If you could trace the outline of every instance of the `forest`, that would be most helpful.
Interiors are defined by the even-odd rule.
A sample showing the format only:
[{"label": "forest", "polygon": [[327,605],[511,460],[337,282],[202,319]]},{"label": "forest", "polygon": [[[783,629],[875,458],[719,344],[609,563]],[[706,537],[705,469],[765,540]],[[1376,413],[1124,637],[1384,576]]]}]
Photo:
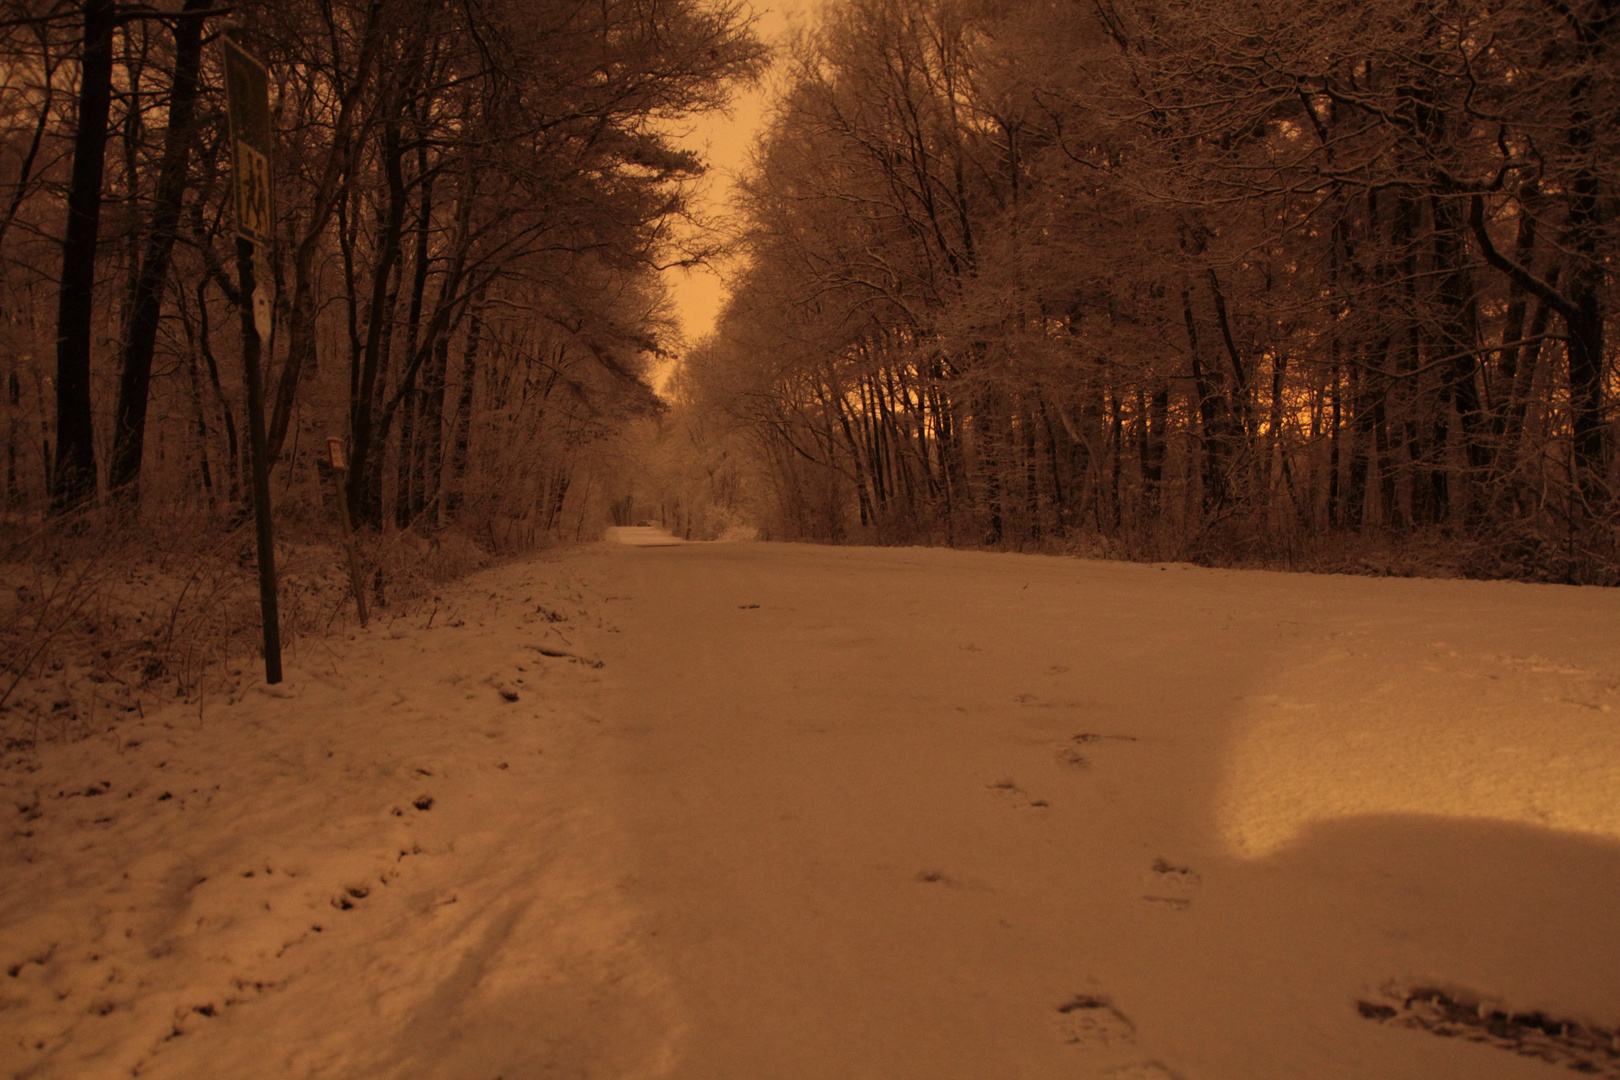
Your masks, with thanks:
[{"label": "forest", "polygon": [[745,184],[740,241],[746,250],[717,333],[693,347],[680,377],[679,440],[707,463],[683,473],[688,519],[704,525],[739,505],[772,538],[934,544],[1205,563],[1617,584],[1615,438],[1615,262],[1620,250],[1620,4],[1612,0],[1366,0],[1302,4],[1288,0],[841,0],[779,60],[774,111]]},{"label": "forest", "polygon": [[[744,0],[168,0],[9,0],[0,11],[0,426],[4,440],[0,709],[78,716],[75,670],[121,700],[155,681],[189,694],[212,664],[251,646],[253,542],[244,341],[255,319],[239,271],[221,39],[229,35],[268,70],[274,216],[252,262],[268,302],[263,409],[288,634],[346,625],[355,587],[380,609],[491,558],[600,537],[603,526],[657,518],[681,536],[935,545],[1231,566],[1620,584],[1615,338],[1620,209],[1620,0],[1374,0],[1306,5],[1263,0],[830,0],[774,46]],[[773,102],[732,206],[716,208],[688,126],[763,78]],[[713,332],[685,341],[670,295],[670,270],[723,266],[730,294]],[[358,531],[360,572],[348,576],[337,554],[340,504]]]},{"label": "forest", "polygon": [[347,498],[362,529],[462,526],[497,546],[521,546],[560,524],[583,458],[626,417],[659,412],[645,371],[667,349],[671,322],[658,270],[707,257],[705,231],[687,226],[690,190],[705,164],[670,138],[672,120],[722,107],[732,83],[756,72],[764,54],[738,5],[668,0],[599,3],[397,0],[144,4],[17,0],[3,17],[0,160],[6,187],[0,237],[4,277],[5,509],[10,522],[115,505],[125,514],[197,509],[227,520],[242,503],[245,447],[229,142],[218,39],[227,26],[270,70],[276,241],[264,252],[276,316],[267,354],[268,457],[275,462],[279,509],[291,516],[320,505],[327,435],[343,438],[350,460]]},{"label": "forest", "polygon": [[[1548,1080],[1557,1072],[1620,1080],[1620,143],[1620,0],[0,0],[0,820],[0,1077],[450,1080],[539,1077],[957,1080]],[[682,299],[699,273],[726,284],[712,329]],[[739,170],[709,131],[749,141]]]},{"label": "forest", "polygon": [[[707,164],[678,141],[683,119],[722,109],[735,86],[757,77],[767,55],[746,8],[729,0],[172,0],[9,0],[0,11],[0,371],[4,385],[2,706],[76,712],[78,696],[57,686],[28,706],[25,683],[73,680],[63,655],[83,652],[105,686],[166,681],[189,693],[207,664],[251,642],[253,540],[242,296],[222,39],[228,35],[268,70],[274,220],[252,259],[272,316],[263,346],[265,438],[288,634],[347,620],[337,534],[338,480],[359,537],[364,588],[378,607],[497,554],[598,534],[626,463],[618,437],[630,421],[664,412],[648,373],[677,343],[661,272],[711,258],[716,236],[692,201]],[[330,469],[328,439],[342,446],[347,471]]]}]

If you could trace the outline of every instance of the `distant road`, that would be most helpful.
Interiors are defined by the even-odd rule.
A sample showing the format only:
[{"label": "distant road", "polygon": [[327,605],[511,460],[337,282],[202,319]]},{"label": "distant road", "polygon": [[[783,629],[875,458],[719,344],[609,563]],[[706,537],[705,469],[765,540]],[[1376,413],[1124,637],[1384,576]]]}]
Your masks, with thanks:
[{"label": "distant road", "polygon": [[607,530],[606,537],[609,541],[627,546],[639,547],[660,546],[675,546],[686,543],[662,526],[620,526],[612,527]]}]

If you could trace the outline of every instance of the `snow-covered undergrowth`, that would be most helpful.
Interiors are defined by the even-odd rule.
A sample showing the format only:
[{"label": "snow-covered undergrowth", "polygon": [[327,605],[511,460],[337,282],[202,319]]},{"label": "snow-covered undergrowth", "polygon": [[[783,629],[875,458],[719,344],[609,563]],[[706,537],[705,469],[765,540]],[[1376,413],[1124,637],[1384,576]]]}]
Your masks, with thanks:
[{"label": "snow-covered undergrowth", "polygon": [[[57,522],[30,533],[0,537],[0,747],[11,749],[99,733],[128,713],[139,715],[176,699],[195,702],[228,686],[230,660],[260,648],[257,569],[251,522],[230,527],[199,513],[122,524],[107,510],[103,520]],[[295,659],[302,639],[343,632],[358,622],[344,553],[329,536],[306,526],[286,529],[277,546],[279,617],[284,652]],[[385,619],[430,603],[434,588],[490,561],[468,540],[452,532],[426,539],[407,529],[360,541],[361,571],[370,602]]]},{"label": "snow-covered undergrowth", "polygon": [[[651,976],[622,945],[622,914],[599,864],[613,860],[613,842],[585,800],[570,801],[593,669],[586,651],[600,634],[599,607],[564,569],[542,562],[490,571],[443,590],[441,603],[328,640],[306,639],[282,684],[268,687],[252,662],[231,667],[222,693],[124,718],[101,734],[9,753],[0,774],[6,818],[0,889],[0,1075],[42,1077],[368,1075],[402,1062],[473,1061],[506,1038],[500,1009],[515,994],[528,1018],[538,997],[556,1015],[549,1035],[524,1027],[537,1055],[615,1060],[608,1033],[573,1023],[594,999],[642,996]],[[491,1028],[469,1042],[466,1027],[479,1017]]]}]

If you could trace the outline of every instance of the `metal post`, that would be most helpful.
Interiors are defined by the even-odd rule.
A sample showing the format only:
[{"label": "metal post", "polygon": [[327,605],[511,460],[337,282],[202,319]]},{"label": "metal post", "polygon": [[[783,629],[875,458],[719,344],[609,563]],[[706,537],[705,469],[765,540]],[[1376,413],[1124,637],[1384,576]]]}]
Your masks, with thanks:
[{"label": "metal post", "polygon": [[266,680],[269,685],[282,680],[282,669],[277,592],[277,575],[275,570],[261,364],[261,341],[254,310],[254,243],[238,236],[237,243],[237,260],[243,300],[241,307],[243,353],[248,411],[251,478],[255,518]]},{"label": "metal post", "polygon": [[274,206],[270,164],[273,139],[268,102],[268,72],[262,63],[244,50],[230,29],[221,40],[232,145],[232,172],[237,232],[237,259],[241,288],[241,320],[248,413],[251,476],[256,529],[266,681],[272,685],[281,681],[282,669],[270,499],[261,346],[270,337],[273,315],[268,291],[255,288],[255,256],[261,244],[266,254],[274,237]]}]

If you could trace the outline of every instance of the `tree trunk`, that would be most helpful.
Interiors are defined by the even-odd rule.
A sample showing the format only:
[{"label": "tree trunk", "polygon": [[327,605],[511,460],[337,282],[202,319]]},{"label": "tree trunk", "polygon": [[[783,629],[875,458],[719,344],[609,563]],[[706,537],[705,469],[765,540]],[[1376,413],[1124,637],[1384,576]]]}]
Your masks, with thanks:
[{"label": "tree trunk", "polygon": [[[166,138],[148,240],[133,291],[133,300],[121,356],[120,390],[115,414],[113,447],[109,467],[108,486],[115,496],[132,506],[137,504],[151,372],[165,286],[185,189],[191,149],[195,136],[194,114],[198,90],[203,18],[193,14],[179,19],[175,33],[176,53]],[[193,13],[211,6],[211,0],[185,0],[184,12]]]},{"label": "tree trunk", "polygon": [[209,381],[220,409],[226,437],[227,497],[233,505],[244,497],[241,481],[241,451],[232,407],[223,390],[216,359],[211,347],[211,323],[206,299],[209,279],[205,277],[198,281],[196,290],[197,316],[197,346],[207,368]]},{"label": "tree trunk", "polygon": [[196,438],[198,477],[209,509],[213,510],[217,502],[208,453],[209,432],[202,397],[196,352],[194,348],[187,353],[187,366],[194,433]]},{"label": "tree trunk", "polygon": [[84,29],[79,107],[69,190],[57,323],[57,442],[51,502],[53,512],[65,512],[93,498],[97,487],[90,389],[90,355],[94,315],[94,285],[107,129],[111,99],[112,41],[116,15],[113,0],[84,0]]},{"label": "tree trunk", "polygon": [[316,355],[317,316],[326,299],[318,294],[319,261],[326,227],[347,194],[364,141],[357,133],[367,119],[357,115],[362,93],[369,82],[371,68],[384,39],[380,21],[386,7],[385,0],[370,0],[359,53],[353,64],[352,81],[344,93],[330,138],[330,147],[312,202],[312,211],[294,254],[294,283],[288,325],[288,349],[276,390],[267,438],[267,457],[272,464],[279,456],[288,429],[300,379],[306,364],[313,369]]},{"label": "tree trunk", "polygon": [[455,416],[450,464],[451,474],[445,501],[446,519],[454,519],[460,514],[464,498],[464,488],[469,456],[471,415],[483,323],[480,309],[475,306],[472,310],[463,361]]},{"label": "tree trunk", "polygon": [[[1545,299],[1539,299],[1526,333],[1529,340],[1522,350],[1517,350],[1503,425],[1501,444],[1495,463],[1496,477],[1509,480],[1517,470],[1526,415],[1533,391],[1542,352],[1541,339],[1551,319],[1553,306]],[[1515,480],[1512,485],[1517,492],[1522,492],[1522,482]],[[1549,281],[1555,284],[1557,275],[1556,271],[1548,275]]]},{"label": "tree trunk", "polygon": [[372,446],[376,417],[376,403],[386,384],[379,388],[379,376],[383,362],[383,334],[393,318],[388,304],[394,268],[398,259],[405,212],[405,193],[400,158],[400,132],[397,120],[390,120],[384,128],[382,160],[388,185],[388,202],[378,243],[378,254],[373,270],[366,333],[362,354],[356,358],[358,370],[350,381],[356,392],[351,404],[351,465],[348,477],[348,495],[357,525],[375,527],[381,524],[381,507],[370,498],[374,494],[373,481],[381,473],[374,458],[380,458],[381,446]]},{"label": "tree trunk", "polygon": [[1196,320],[1191,307],[1190,288],[1183,288],[1181,294],[1182,312],[1188,341],[1190,365],[1196,393],[1202,463],[1202,510],[1205,515],[1217,512],[1226,500],[1225,460],[1227,455],[1226,423],[1224,415],[1227,407],[1224,395],[1215,389],[1218,376],[1207,371],[1202,361]]},{"label": "tree trunk", "polygon": [[[1611,498],[1606,484],[1606,423],[1603,414],[1605,316],[1598,286],[1573,276],[1575,310],[1568,319],[1568,353],[1574,457],[1578,489],[1588,512],[1594,516],[1602,513]],[[1599,269],[1591,276],[1601,281],[1602,273]]]},{"label": "tree trunk", "polygon": [[1163,379],[1155,380],[1150,398],[1146,402],[1138,391],[1138,419],[1140,435],[1140,450],[1144,500],[1150,517],[1157,517],[1162,509],[1163,472],[1166,454],[1169,405],[1168,385]]},{"label": "tree trunk", "polygon": [[42,65],[45,83],[38,107],[38,117],[31,140],[20,164],[13,192],[4,218],[0,220],[0,243],[2,243],[30,190],[30,182],[45,133],[50,127],[55,111],[53,78],[56,66],[50,58],[48,49],[43,49]]},{"label": "tree trunk", "polygon": [[17,475],[18,425],[21,419],[20,401],[21,397],[20,381],[15,366],[16,361],[13,357],[12,366],[7,373],[7,398],[6,495],[5,508],[9,513],[23,505]]},{"label": "tree trunk", "polygon": [[[1452,358],[1442,371],[1441,418],[1448,404],[1455,406],[1468,470],[1460,488],[1463,520],[1475,524],[1480,510],[1479,487],[1490,464],[1487,439],[1491,423],[1479,387],[1479,363],[1476,351],[1480,337],[1473,276],[1468,266],[1465,227],[1450,203],[1435,197],[1432,201],[1435,256],[1442,273],[1440,288],[1442,307],[1441,345]],[[1443,445],[1435,453],[1444,454]]]},{"label": "tree trunk", "polygon": [[413,516],[422,515],[435,506],[440,496],[443,452],[443,427],[448,361],[451,341],[447,333],[435,340],[430,357],[422,365],[420,423],[416,436],[416,503],[413,507]]},{"label": "tree trunk", "polygon": [[1340,476],[1341,466],[1341,446],[1344,429],[1342,422],[1342,379],[1339,367],[1335,365],[1330,372],[1329,394],[1330,398],[1328,483],[1327,500],[1327,524],[1330,529],[1337,529],[1341,524]]},{"label": "tree trunk", "polygon": [[[422,408],[420,391],[413,389],[401,403],[401,427],[396,479],[395,516],[398,527],[405,529],[420,511],[423,499],[415,421]],[[429,264],[428,242],[432,208],[432,176],[426,176],[426,151],[419,148],[417,155],[417,175],[421,180],[421,191],[417,220],[412,272],[412,285],[407,315],[405,357],[413,357],[418,345]]]},{"label": "tree trunk", "polygon": [[[1598,244],[1613,215],[1598,170],[1584,163],[1572,180],[1566,229],[1573,257],[1568,276],[1568,309],[1564,312],[1568,335],[1568,360],[1574,459],[1578,489],[1587,511],[1596,518],[1605,512],[1611,496],[1607,483],[1606,419],[1604,415],[1606,263]],[[1593,102],[1592,75],[1583,73],[1569,88],[1570,115],[1567,143],[1572,151],[1590,162],[1600,115],[1612,112],[1614,102]],[[1599,0],[1580,34],[1589,62],[1595,70],[1613,66],[1608,49],[1620,24],[1620,0]]]}]

